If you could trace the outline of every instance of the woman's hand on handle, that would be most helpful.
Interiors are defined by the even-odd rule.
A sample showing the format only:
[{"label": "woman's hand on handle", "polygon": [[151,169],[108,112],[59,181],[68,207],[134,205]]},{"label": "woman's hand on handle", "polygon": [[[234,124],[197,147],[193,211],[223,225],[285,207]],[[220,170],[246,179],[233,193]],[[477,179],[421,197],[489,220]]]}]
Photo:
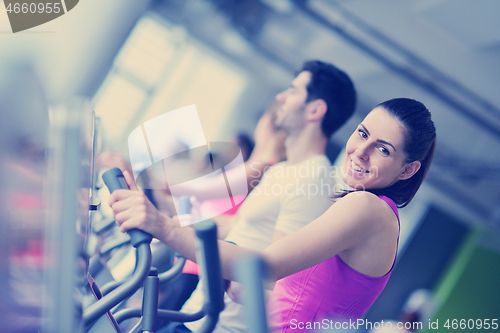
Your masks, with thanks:
[{"label": "woman's hand on handle", "polygon": [[132,229],[139,229],[144,231],[159,239],[164,239],[168,231],[169,225],[173,225],[172,220],[159,212],[142,191],[140,191],[132,177],[126,170],[123,174],[130,190],[115,190],[111,195],[109,203],[115,215],[115,219],[121,232],[125,232]]}]

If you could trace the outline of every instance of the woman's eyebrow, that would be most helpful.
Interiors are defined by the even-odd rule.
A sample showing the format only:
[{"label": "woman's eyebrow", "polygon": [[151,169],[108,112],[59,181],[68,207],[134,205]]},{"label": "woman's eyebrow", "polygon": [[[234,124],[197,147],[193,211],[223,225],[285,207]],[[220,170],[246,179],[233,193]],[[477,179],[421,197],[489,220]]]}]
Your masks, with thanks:
[{"label": "woman's eyebrow", "polygon": [[[396,150],[396,148],[390,143],[384,140],[378,139],[377,138],[377,142],[378,142],[391,146],[394,150],[395,152]],[[360,125],[369,136],[370,134],[366,127],[362,124],[360,124]]]},{"label": "woman's eyebrow", "polygon": [[394,150],[395,152],[396,150],[396,148],[390,143],[386,141],[378,139],[377,142],[378,142],[391,146]]},{"label": "woman's eyebrow", "polygon": [[364,130],[369,136],[370,134],[370,133],[367,129],[363,124],[360,124],[361,128],[362,126]]}]

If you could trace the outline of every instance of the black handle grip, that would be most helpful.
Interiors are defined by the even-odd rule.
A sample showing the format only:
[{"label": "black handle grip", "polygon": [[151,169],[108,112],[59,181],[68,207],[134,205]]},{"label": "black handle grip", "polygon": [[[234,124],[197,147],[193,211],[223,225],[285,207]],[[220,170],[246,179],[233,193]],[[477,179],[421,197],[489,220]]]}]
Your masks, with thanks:
[{"label": "black handle grip", "polygon": [[[111,193],[118,189],[129,189],[122,173],[119,168],[112,168],[103,173],[102,177],[103,181],[108,188]],[[137,229],[132,229],[127,232],[130,236],[132,245],[136,248],[140,244],[144,242],[151,243],[152,239],[151,235],[141,230]]]},{"label": "black handle grip", "polygon": [[217,229],[215,223],[212,221],[206,220],[195,224],[194,227],[198,240],[197,262],[200,266],[204,284],[205,300],[204,309],[207,314],[216,315],[224,309],[224,292],[220,261],[217,240]]}]

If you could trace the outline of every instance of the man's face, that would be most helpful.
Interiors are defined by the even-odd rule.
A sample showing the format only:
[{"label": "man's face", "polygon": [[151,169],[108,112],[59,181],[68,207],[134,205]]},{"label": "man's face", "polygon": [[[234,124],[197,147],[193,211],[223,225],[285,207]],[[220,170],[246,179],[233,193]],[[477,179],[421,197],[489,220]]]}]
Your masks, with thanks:
[{"label": "man's face", "polygon": [[307,86],[311,79],[311,73],[307,71],[303,71],[293,80],[289,88],[282,92],[276,95],[276,100],[278,103],[277,117],[275,123],[276,127],[283,130],[289,134],[294,131],[301,130],[304,126],[304,111],[306,106],[307,92]]}]

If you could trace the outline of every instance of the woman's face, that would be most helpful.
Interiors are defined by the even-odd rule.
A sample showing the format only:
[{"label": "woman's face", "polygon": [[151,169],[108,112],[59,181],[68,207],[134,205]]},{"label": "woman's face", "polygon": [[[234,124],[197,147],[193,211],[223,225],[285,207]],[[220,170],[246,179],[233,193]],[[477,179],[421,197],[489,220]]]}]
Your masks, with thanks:
[{"label": "woman's face", "polygon": [[343,179],[350,186],[357,189],[371,189],[384,188],[393,184],[399,180],[408,179],[417,171],[420,166],[420,162],[405,163],[406,155],[403,150],[404,146],[404,137],[405,129],[399,120],[391,115],[382,107],[377,107],[370,112],[350,137],[346,145],[346,155],[343,167]]}]

